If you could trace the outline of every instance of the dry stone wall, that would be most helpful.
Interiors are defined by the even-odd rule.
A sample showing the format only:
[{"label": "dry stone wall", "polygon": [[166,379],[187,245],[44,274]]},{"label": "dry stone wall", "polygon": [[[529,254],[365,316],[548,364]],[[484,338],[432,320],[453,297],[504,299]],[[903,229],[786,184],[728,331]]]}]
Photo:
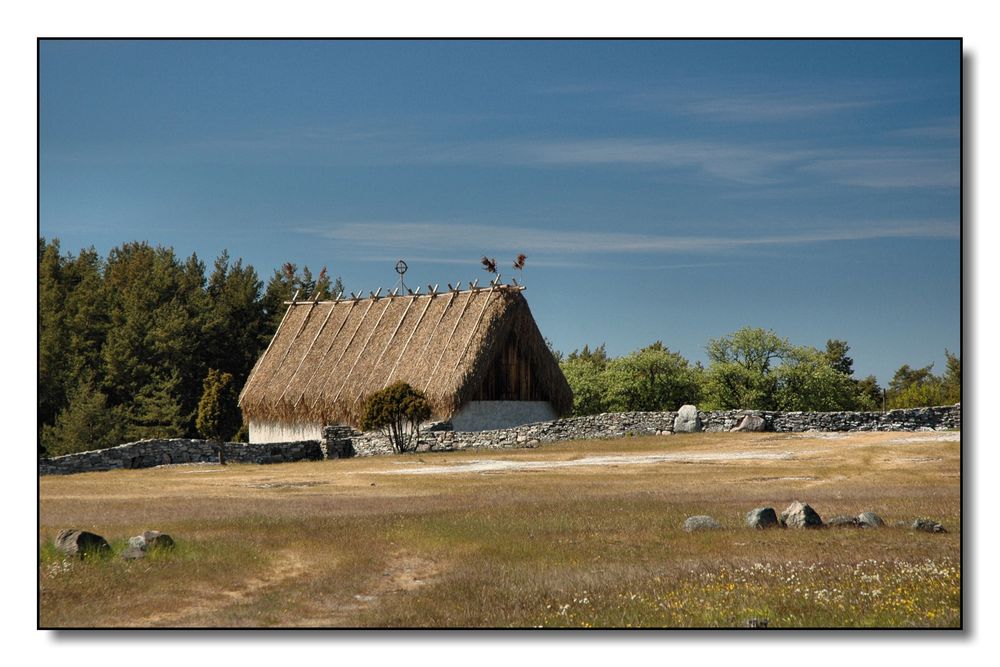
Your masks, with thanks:
[{"label": "dry stone wall", "polygon": [[741,410],[699,412],[704,431],[728,431],[735,427],[744,416],[750,414],[763,418],[765,431],[788,432],[801,432],[810,430],[827,431],[905,431],[957,429],[961,427],[961,405],[890,410],[886,412],[785,412]]},{"label": "dry stone wall", "polygon": [[[469,449],[499,449],[533,447],[542,443],[581,439],[607,439],[631,436],[672,434],[676,411],[610,413],[561,419],[496,430],[472,432],[451,431],[439,425],[419,434],[417,451],[445,451]],[[704,431],[731,431],[748,413],[764,419],[764,430],[781,432],[826,431],[909,431],[957,429],[961,427],[961,404],[950,406],[893,410],[886,412],[783,412],[740,410],[697,412]],[[394,453],[385,436],[379,433],[360,433],[348,427],[338,425],[325,428],[328,450],[341,452],[340,456],[368,456]]]},{"label": "dry stone wall", "polygon": [[[150,439],[121,445],[116,447],[41,459],[39,465],[39,474],[64,474],[121,469],[146,468],[159,465],[218,461],[218,443],[204,440],[180,439]],[[224,443],[226,462],[241,463],[269,463],[304,460],[320,460],[325,458],[322,443],[314,440],[286,443],[250,444],[246,443]]]},{"label": "dry stone wall", "polygon": [[[527,448],[550,442],[584,439],[608,439],[632,436],[672,434],[677,413],[670,411],[609,413],[534,423],[506,429],[471,432],[452,431],[447,423],[437,424],[419,434],[417,451],[449,451],[453,450]],[[729,431],[747,414],[758,415],[764,420],[764,430],[781,432],[824,431],[909,431],[957,429],[961,427],[961,404],[950,406],[895,410],[884,412],[778,412],[745,410],[699,411],[698,415],[704,431]],[[218,444],[210,441],[183,439],[154,439],[125,444],[112,448],[43,459],[39,461],[39,474],[60,474],[150,467],[169,464],[218,461]],[[236,463],[267,463],[392,454],[392,449],[381,433],[360,433],[347,426],[337,425],[324,428],[324,440],[283,443],[225,443],[226,461]]]}]

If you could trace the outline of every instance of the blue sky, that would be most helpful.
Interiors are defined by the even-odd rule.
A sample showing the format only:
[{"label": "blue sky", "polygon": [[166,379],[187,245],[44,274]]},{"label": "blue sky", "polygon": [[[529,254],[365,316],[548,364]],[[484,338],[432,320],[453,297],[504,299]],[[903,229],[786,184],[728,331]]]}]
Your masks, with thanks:
[{"label": "blue sky", "polygon": [[529,256],[521,281],[542,332],[563,350],[606,342],[610,353],[621,355],[658,339],[692,360],[705,360],[704,343],[746,325],[769,328],[797,343],[822,347],[828,337],[848,340],[858,375],[876,374],[884,384],[901,364],[944,366],[943,350],[960,351],[960,44],[956,41],[809,41],[109,42],[42,42],[40,63],[41,233],[74,252],[91,244],[103,253],[126,240],[149,240],[210,261],[224,249],[256,266],[264,281],[286,260],[341,276],[350,291],[393,286],[395,259],[406,258],[410,286],[488,278],[478,264],[485,253],[507,267],[520,251]]}]

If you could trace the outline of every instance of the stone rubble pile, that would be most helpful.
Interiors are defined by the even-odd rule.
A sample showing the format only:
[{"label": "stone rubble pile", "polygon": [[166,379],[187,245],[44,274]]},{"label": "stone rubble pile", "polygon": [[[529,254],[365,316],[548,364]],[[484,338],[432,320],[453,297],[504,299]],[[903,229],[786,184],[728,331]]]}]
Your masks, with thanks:
[{"label": "stone rubble pile", "polygon": [[[758,507],[748,512],[745,517],[744,525],[748,528],[758,529],[779,528],[807,529],[828,528],[880,528],[885,526],[883,519],[873,511],[864,511],[856,516],[836,516],[825,522],[810,505],[795,500],[779,516],[773,507]],[[897,528],[907,528],[914,531],[937,533],[947,533],[946,529],[939,523],[930,519],[918,518],[911,523],[903,521],[892,524]],[[715,519],[707,515],[696,515],[687,518],[682,527],[687,533],[698,530],[717,529],[723,528]]]}]

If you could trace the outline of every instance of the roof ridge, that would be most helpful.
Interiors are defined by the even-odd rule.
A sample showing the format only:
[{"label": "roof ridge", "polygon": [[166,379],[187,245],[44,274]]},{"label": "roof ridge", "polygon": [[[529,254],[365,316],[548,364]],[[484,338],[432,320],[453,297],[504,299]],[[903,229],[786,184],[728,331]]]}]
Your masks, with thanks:
[{"label": "roof ridge", "polygon": [[366,296],[360,294],[355,297],[343,297],[321,301],[303,300],[284,301],[282,305],[293,306],[345,303],[349,303],[370,300],[413,298],[433,297],[451,294],[464,294],[469,293],[515,291],[519,292],[524,291],[526,287],[515,282],[514,284],[502,284],[462,289],[449,289],[425,293],[399,294],[386,294],[370,293]]}]

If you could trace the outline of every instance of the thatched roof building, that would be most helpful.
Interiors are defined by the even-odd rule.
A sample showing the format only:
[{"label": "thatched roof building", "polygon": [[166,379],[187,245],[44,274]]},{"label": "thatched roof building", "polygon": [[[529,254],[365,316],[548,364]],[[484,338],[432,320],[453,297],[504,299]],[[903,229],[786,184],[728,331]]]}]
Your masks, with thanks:
[{"label": "thatched roof building", "polygon": [[571,411],[572,391],[538,329],[519,287],[499,284],[483,288],[427,294],[291,303],[272,341],[252,371],[240,396],[240,406],[250,426],[252,443],[318,437],[323,425],[344,423],[357,427],[365,397],[394,382],[404,381],[426,393],[436,419],[453,419],[456,430],[479,430],[553,418]]}]

